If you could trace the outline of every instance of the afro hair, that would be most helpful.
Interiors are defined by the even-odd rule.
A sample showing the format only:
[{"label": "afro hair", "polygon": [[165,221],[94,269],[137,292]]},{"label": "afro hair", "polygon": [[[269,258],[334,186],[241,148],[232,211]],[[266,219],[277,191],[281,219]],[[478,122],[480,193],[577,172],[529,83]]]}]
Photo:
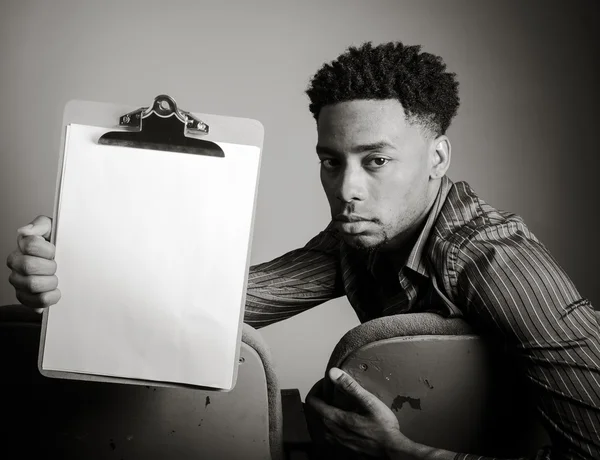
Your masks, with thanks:
[{"label": "afro hair", "polygon": [[334,61],[323,65],[313,77],[306,92],[310,100],[309,109],[317,121],[321,110],[326,105],[355,100],[377,100],[396,99],[401,103],[408,121],[419,124],[429,132],[437,136],[445,134],[459,107],[458,84],[455,73],[446,72],[446,65],[440,57],[421,51],[421,46],[406,46],[399,42],[392,42],[374,46],[369,41],[358,47],[350,47]]}]

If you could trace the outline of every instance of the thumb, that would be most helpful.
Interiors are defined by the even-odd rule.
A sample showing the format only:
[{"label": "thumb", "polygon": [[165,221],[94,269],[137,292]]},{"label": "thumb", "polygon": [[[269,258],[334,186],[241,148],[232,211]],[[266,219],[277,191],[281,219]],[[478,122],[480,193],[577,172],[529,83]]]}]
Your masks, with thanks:
[{"label": "thumb", "polygon": [[339,388],[354,399],[365,409],[371,411],[374,407],[373,400],[374,396],[358,384],[355,379],[345,372],[338,368],[334,367],[329,370],[329,376],[335,386]]},{"label": "thumb", "polygon": [[52,227],[52,221],[49,217],[45,216],[38,216],[29,224],[16,230],[20,236],[40,236],[49,241],[51,233]]}]

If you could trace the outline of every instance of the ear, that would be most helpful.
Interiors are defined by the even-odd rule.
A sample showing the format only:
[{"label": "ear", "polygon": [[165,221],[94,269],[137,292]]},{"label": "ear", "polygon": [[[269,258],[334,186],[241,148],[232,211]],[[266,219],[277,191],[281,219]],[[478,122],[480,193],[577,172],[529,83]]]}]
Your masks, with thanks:
[{"label": "ear", "polygon": [[433,140],[431,149],[431,156],[432,160],[430,172],[430,179],[439,179],[445,175],[451,163],[451,145],[447,136],[443,135]]}]

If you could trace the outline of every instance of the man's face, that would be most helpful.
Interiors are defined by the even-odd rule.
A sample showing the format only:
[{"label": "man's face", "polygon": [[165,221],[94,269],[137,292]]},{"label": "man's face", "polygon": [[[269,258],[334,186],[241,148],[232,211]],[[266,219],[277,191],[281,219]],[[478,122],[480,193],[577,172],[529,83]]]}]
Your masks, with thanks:
[{"label": "man's face", "polygon": [[380,247],[384,249],[399,247],[421,221],[433,196],[430,178],[433,158],[432,140],[427,138],[418,126],[407,123],[402,105],[397,100],[357,100],[325,106],[320,113],[317,126],[318,132],[317,153],[321,161],[321,181],[328,199],[335,224],[346,242],[356,248],[370,250]]}]

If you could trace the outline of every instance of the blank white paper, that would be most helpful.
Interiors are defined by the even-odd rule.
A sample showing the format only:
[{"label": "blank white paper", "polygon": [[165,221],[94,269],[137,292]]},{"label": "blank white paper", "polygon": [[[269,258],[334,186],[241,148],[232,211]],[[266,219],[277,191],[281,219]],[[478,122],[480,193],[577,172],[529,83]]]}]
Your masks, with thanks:
[{"label": "blank white paper", "polygon": [[220,143],[226,158],[100,145],[96,142],[107,129],[73,124],[68,126],[55,241],[58,279],[62,297],[59,303],[49,308],[42,363],[42,369],[176,383],[227,389],[232,388],[240,315],[243,308],[252,222],[259,167],[260,149],[254,146]]}]

